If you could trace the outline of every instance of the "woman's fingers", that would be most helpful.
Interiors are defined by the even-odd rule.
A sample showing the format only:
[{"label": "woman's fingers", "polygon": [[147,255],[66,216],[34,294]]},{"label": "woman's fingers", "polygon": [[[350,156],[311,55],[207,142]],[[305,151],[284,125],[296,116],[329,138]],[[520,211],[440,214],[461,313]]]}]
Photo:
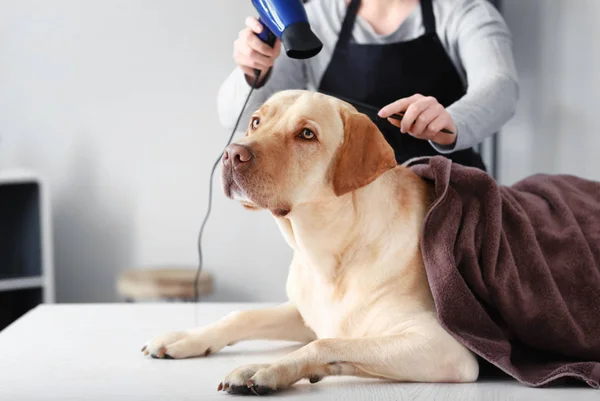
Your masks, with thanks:
[{"label": "woman's fingers", "polygon": [[438,102],[434,99],[436,98],[429,97],[425,98],[422,98],[410,104],[406,110],[402,119],[401,126],[400,128],[402,132],[407,133],[411,133],[413,124],[416,122],[420,114],[433,105]]},{"label": "woman's fingers", "polygon": [[263,28],[262,24],[254,17],[249,16],[245,19],[245,23],[246,27],[253,31],[254,33],[259,34],[262,32]]},{"label": "woman's fingers", "polygon": [[[431,122],[430,122],[424,135],[429,139],[441,145],[450,145],[455,143],[457,138],[456,127],[452,119],[446,111],[439,116]],[[442,129],[448,129],[454,134],[450,134],[442,132],[441,133]]]},{"label": "woman's fingers", "polygon": [[239,67],[245,67],[253,69],[260,69],[258,70],[268,69],[272,64],[266,59],[259,57],[255,54],[246,50],[242,50],[234,55],[234,59],[236,63]]},{"label": "woman's fingers", "polygon": [[260,54],[268,57],[275,58],[279,54],[273,46],[273,48],[268,45],[259,38],[253,31],[247,29],[242,31],[245,36],[245,40],[248,46]]},{"label": "woman's fingers", "polygon": [[252,17],[248,17],[245,21],[246,27],[241,31],[234,43],[233,56],[235,62],[245,74],[251,77],[254,75],[254,69],[262,71],[266,71],[274,65],[275,59],[279,56],[281,48],[281,42],[277,39],[273,48],[272,48],[261,40],[257,35],[261,33],[264,28],[256,18]]},{"label": "woman's fingers", "polygon": [[263,69],[271,67],[274,63],[274,59],[264,55],[251,48],[246,42],[242,40],[237,40],[234,45],[234,59],[236,63],[241,67],[249,67],[254,68]]},{"label": "woman's fingers", "polygon": [[[453,135],[441,132],[444,128],[456,133],[456,127],[451,117],[446,109],[434,97],[425,97],[418,94],[410,97],[401,99],[386,106],[381,109],[378,114],[380,118],[387,118],[390,123],[399,128],[402,133],[409,133],[410,135],[420,139],[431,140],[440,144],[453,144],[456,140],[456,134]],[[390,118],[391,114],[403,114],[402,121]]]},{"label": "woman's fingers", "polygon": [[399,128],[400,128],[401,122],[401,121],[394,118],[387,118],[388,122],[389,122],[393,125]]},{"label": "woman's fingers", "polygon": [[427,139],[427,132],[429,124],[444,113],[444,108],[439,104],[431,104],[426,108],[417,116],[413,125],[409,128],[409,132],[412,136],[419,137],[419,138],[423,136]]},{"label": "woman's fingers", "polygon": [[[449,118],[447,115],[441,114],[438,116],[432,121],[428,124],[427,129],[427,133],[431,134],[432,135],[436,135],[440,133],[448,124],[448,120]],[[450,134],[444,133],[443,134],[447,136]]]},{"label": "woman's fingers", "polygon": [[404,112],[411,104],[418,100],[423,98],[423,95],[417,94],[410,97],[400,99],[392,103],[385,106],[379,111],[378,116],[382,118],[386,118],[393,114]]}]

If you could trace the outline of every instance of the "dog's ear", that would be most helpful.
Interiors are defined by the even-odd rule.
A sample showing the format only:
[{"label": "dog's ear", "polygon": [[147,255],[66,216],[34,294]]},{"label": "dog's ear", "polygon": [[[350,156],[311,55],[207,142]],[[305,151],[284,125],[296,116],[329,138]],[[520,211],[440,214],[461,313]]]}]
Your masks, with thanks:
[{"label": "dog's ear", "polygon": [[364,186],[370,183],[383,173],[395,167],[397,164],[393,150],[375,124],[366,115],[348,110],[342,110],[341,114],[344,125],[344,140],[334,160],[332,167],[332,181],[334,193],[339,196]]}]

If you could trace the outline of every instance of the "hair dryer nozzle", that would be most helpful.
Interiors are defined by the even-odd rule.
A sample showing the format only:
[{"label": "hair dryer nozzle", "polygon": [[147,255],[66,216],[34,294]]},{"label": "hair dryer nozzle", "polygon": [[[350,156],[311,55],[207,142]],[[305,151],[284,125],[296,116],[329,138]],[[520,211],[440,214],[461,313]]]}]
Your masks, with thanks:
[{"label": "hair dryer nozzle", "polygon": [[296,22],[286,27],[282,34],[281,41],[288,57],[296,59],[305,59],[310,58],[318,54],[321,50],[323,46],[322,42],[319,39],[312,31],[308,22],[300,22]]},{"label": "hair dryer nozzle", "polygon": [[[251,0],[259,14],[260,20],[265,27],[265,31],[268,31],[281,40],[284,48],[288,57],[299,59],[304,59],[312,57],[319,53],[323,46],[321,42],[311,29],[305,9],[301,0]],[[269,32],[264,32],[258,36],[265,42],[269,42]]]}]

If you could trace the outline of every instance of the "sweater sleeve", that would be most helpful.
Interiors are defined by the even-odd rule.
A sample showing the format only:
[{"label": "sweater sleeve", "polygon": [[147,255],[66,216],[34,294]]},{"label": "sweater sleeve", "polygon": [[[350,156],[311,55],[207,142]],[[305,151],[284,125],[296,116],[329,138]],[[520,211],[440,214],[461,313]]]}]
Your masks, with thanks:
[{"label": "sweater sleeve", "polygon": [[503,125],[514,115],[519,92],[517,75],[512,52],[512,38],[504,19],[488,0],[463,0],[458,3],[449,26],[449,38],[456,46],[454,50],[461,61],[467,80],[467,94],[446,109],[457,126],[457,142],[452,146],[443,146],[430,142],[435,149],[442,153],[448,153],[473,147],[500,130]]}]

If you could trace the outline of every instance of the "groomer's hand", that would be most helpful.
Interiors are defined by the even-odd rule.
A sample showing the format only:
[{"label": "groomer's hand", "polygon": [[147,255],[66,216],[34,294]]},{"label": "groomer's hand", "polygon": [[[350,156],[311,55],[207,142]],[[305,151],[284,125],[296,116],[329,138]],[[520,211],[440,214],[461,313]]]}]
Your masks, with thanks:
[{"label": "groomer's hand", "polygon": [[234,51],[233,55],[235,62],[245,74],[248,82],[250,83],[254,81],[254,68],[261,70],[261,74],[259,83],[263,80],[269,69],[273,66],[276,59],[280,53],[281,43],[278,38],[276,42],[273,48],[272,48],[259,39],[257,35],[262,32],[263,27],[255,17],[247,17],[245,22],[246,27],[239,32],[239,36],[234,43]]},{"label": "groomer's hand", "polygon": [[[382,108],[379,112],[379,117],[384,118],[388,118],[388,121],[399,128],[402,133],[407,133],[414,137],[425,140],[430,140],[441,145],[450,145],[455,144],[457,128],[451,117],[445,108],[433,97],[426,97],[419,94],[410,97],[401,99]],[[401,121],[388,117],[393,114],[404,112],[404,116]],[[452,134],[441,132],[444,128],[454,133]]]}]

